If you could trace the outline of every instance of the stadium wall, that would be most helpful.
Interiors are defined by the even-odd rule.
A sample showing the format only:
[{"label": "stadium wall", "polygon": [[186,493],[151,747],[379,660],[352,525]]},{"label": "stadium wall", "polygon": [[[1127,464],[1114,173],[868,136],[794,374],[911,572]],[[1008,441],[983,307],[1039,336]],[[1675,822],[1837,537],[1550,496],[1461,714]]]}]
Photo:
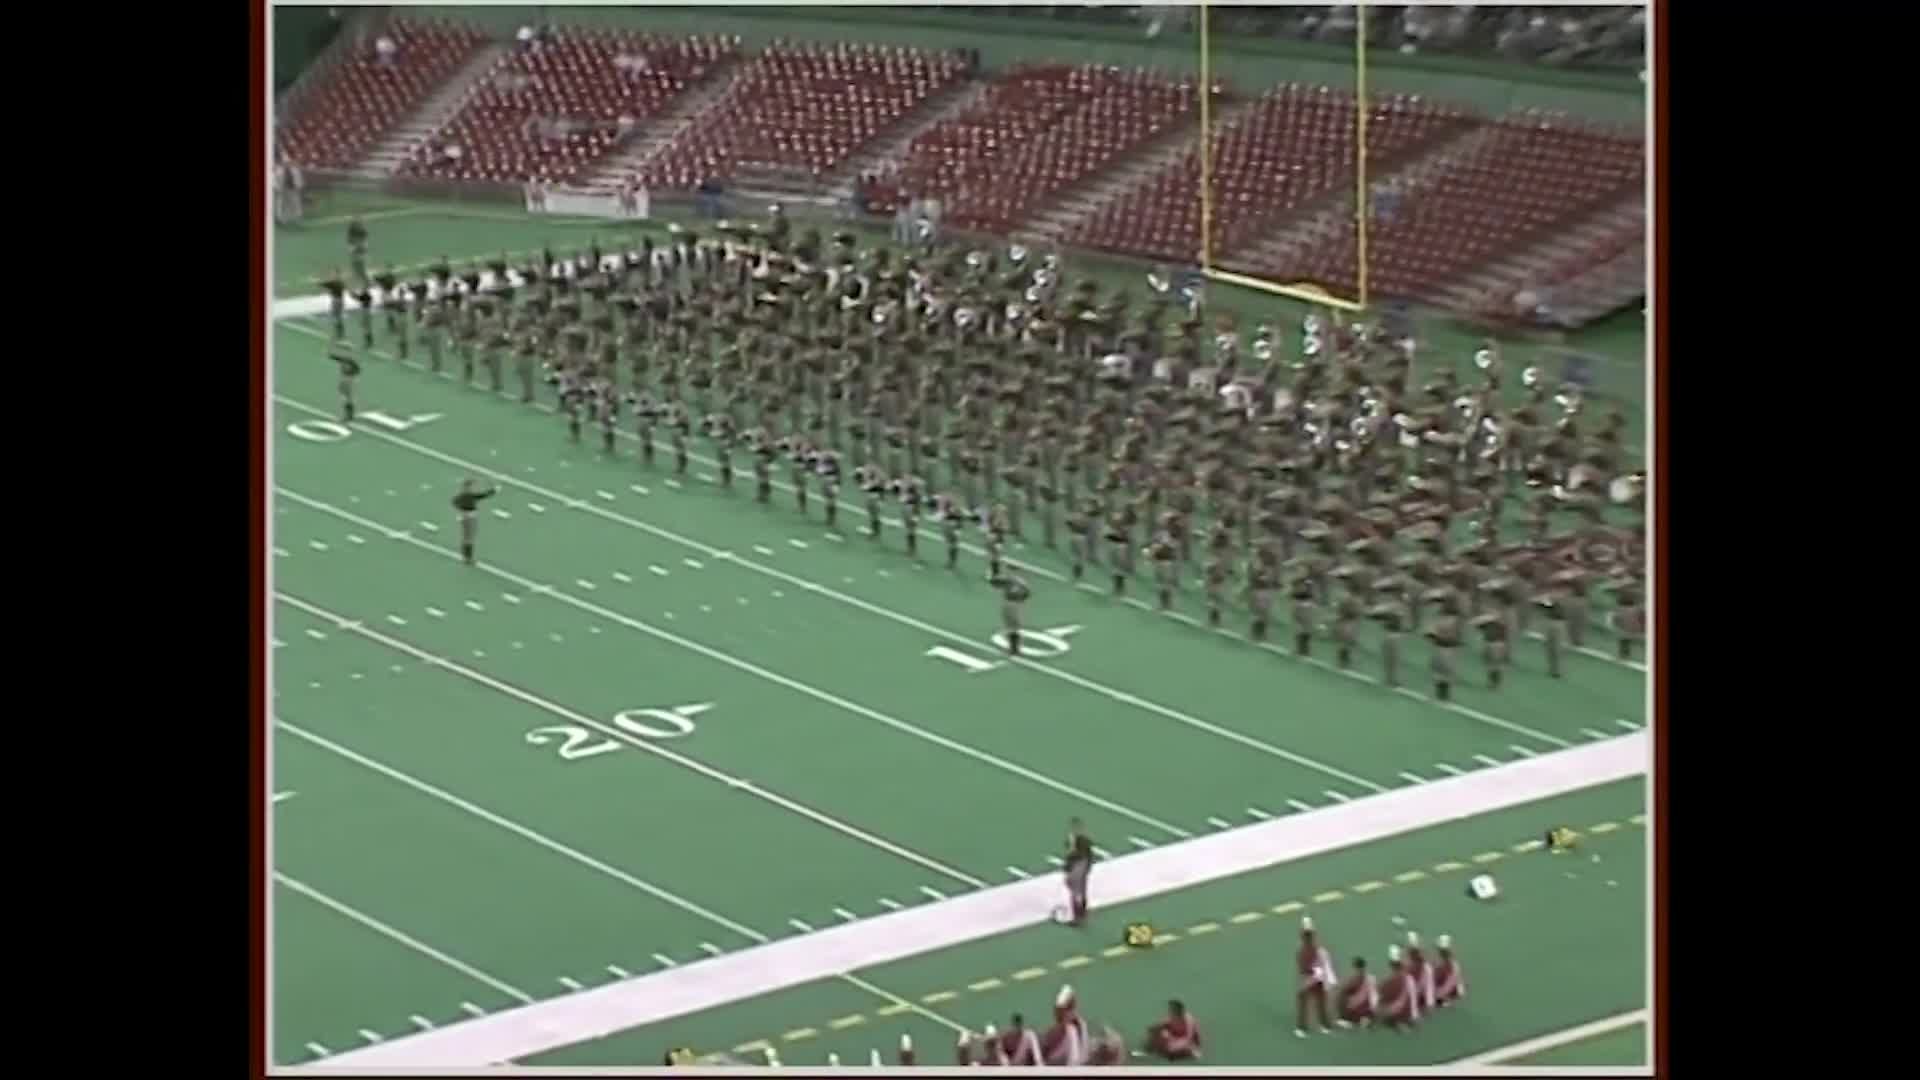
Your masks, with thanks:
[{"label": "stadium wall", "polygon": [[[515,6],[437,8],[438,15],[492,28],[505,36],[522,25],[543,21],[558,25],[635,27],[674,34],[737,34],[750,49],[780,37],[797,40],[855,39],[877,43],[976,49],[989,70],[1023,60],[1060,59],[1193,72],[1199,63],[1194,33],[1171,29],[1149,40],[1139,27],[1053,19],[1035,14],[960,14],[906,7],[703,8]],[[1379,91],[1422,94],[1496,113],[1523,108],[1556,109],[1599,121],[1645,123],[1644,86],[1630,73],[1554,69],[1497,60],[1377,52],[1369,55],[1369,79]],[[1212,62],[1219,75],[1248,91],[1287,81],[1344,85],[1353,82],[1352,48],[1224,33],[1215,29]]]}]

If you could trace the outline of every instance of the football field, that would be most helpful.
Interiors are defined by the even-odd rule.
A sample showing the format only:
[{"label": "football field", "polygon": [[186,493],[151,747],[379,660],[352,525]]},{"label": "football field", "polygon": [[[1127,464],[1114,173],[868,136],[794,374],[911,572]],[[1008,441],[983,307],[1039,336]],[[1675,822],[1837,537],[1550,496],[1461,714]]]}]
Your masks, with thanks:
[{"label": "football field", "polygon": [[[1350,670],[1246,637],[1243,612],[1211,631],[1191,588],[1169,614],[1094,577],[1078,586],[1032,527],[1011,554],[1032,586],[1027,657],[1013,662],[996,643],[999,607],[973,536],[951,571],[935,529],[908,555],[899,519],[883,512],[877,539],[857,495],[829,529],[816,491],[803,514],[784,482],[760,505],[744,469],[728,491],[701,445],[682,477],[665,451],[649,468],[624,432],[613,454],[569,441],[547,398],[533,407],[378,353],[361,377],[357,422],[341,425],[322,321],[287,317],[272,328],[273,910],[273,1054],[291,1066],[439,1033],[684,968],[689,979],[752,947],[809,941],[915,910],[934,918],[1024,881],[1048,887],[1067,820],[1078,816],[1114,864],[1209,843],[1447,788],[1643,737],[1645,672],[1593,650],[1568,655],[1564,679],[1548,679],[1537,643],[1522,643],[1505,687],[1459,686],[1451,704],[1430,697],[1422,646],[1403,665],[1404,687],[1382,685],[1378,653],[1364,648]],[[1021,1012],[1040,1020],[1060,982],[1078,985],[1090,1015],[1136,1036],[1169,996],[1185,997],[1207,1026],[1211,1064],[1417,1064],[1473,1057],[1646,1007],[1644,781],[1635,777],[1442,823],[1103,908],[1083,931],[1046,924],[1043,905],[1023,927],[796,982],[639,1026],[604,1022],[591,1039],[546,1038],[525,1064],[650,1065],[670,1046],[750,1055],[772,1046],[787,1063],[860,1062],[911,1033],[928,1063],[945,1063],[954,1034]],[[1362,951],[1375,961],[1409,929],[1459,939],[1474,998],[1416,1035],[1292,1038],[1285,968],[1300,913],[1316,916],[1341,962]],[[478,566],[462,565],[449,499],[465,476],[499,487],[481,509]],[[1585,832],[1577,852],[1553,856],[1536,839],[1553,824]],[[1484,868],[1503,883],[1496,904],[1467,901],[1464,880]],[[1160,936],[1147,950],[1118,945],[1127,921],[1150,921]],[[1645,1047],[1612,1035],[1606,1063],[1642,1064]]]}]

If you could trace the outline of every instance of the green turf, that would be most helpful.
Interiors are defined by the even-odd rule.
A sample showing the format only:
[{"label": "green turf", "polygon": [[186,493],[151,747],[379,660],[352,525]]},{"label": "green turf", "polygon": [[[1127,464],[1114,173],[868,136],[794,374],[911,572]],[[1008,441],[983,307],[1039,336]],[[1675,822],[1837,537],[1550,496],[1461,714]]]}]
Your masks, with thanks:
[{"label": "green turf", "polygon": [[[1213,1039],[1209,1065],[1381,1065],[1444,1062],[1643,1005],[1646,974],[1640,951],[1623,945],[1644,939],[1645,844],[1643,830],[1624,823],[1644,802],[1638,781],[1608,785],[1095,913],[1084,932],[1046,925],[859,973],[875,984],[919,1002],[950,993],[924,1006],[973,1030],[1019,1011],[1038,1020],[1063,980],[1075,984],[1089,1019],[1113,1024],[1134,1039],[1171,995],[1186,999]],[[921,1016],[880,1014],[885,1005],[837,983],[813,984],[537,1056],[535,1065],[636,1065],[656,1058],[669,1046],[750,1053],[756,1043],[771,1043],[789,1064],[822,1063],[828,1053],[863,1062],[870,1047],[891,1051],[902,1032],[913,1035],[926,1063],[946,1063],[954,1035]],[[1311,912],[1343,970],[1358,950],[1376,964],[1407,929],[1453,934],[1470,982],[1469,1006],[1440,1015],[1414,1038],[1363,1032],[1298,1041],[1291,1036],[1290,959],[1300,914]],[[1514,851],[1551,825],[1621,824],[1568,855]],[[1180,939],[1148,950],[1116,950],[1124,924],[1144,920]],[[1495,874],[1505,893],[1491,904],[1469,900],[1463,890],[1468,871],[1460,863]],[[1552,956],[1554,978],[1541,979],[1541,957]],[[1261,917],[1234,924],[1236,914]],[[1218,927],[1194,936],[1195,925]]]}]

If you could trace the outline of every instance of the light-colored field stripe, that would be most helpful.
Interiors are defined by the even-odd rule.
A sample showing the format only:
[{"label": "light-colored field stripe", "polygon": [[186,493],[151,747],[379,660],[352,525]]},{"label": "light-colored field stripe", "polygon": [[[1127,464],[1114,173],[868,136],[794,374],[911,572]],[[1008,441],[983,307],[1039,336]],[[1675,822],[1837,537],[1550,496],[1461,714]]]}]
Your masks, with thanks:
[{"label": "light-colored field stripe", "polygon": [[389,613],[385,617],[388,622],[397,626],[404,626],[408,625],[407,620],[396,614]]},{"label": "light-colored field stripe", "polygon": [[476,601],[470,599],[464,601],[464,605],[470,610],[477,612],[484,612],[484,606]]},{"label": "light-colored field stripe", "polygon": [[428,614],[436,618],[443,618],[447,615],[443,610],[430,606],[424,608]]},{"label": "light-colored field stripe", "polygon": [[1539,839],[1534,839],[1522,842],[1513,845],[1512,850],[1516,853],[1527,853],[1539,850],[1546,846],[1544,841]]},{"label": "light-colored field stripe", "polygon": [[1640,730],[1640,725],[1633,721],[1623,718],[1616,720],[1616,725],[1628,731],[1636,731]]},{"label": "light-colored field stripe", "polygon": [[1232,827],[1232,824],[1224,819],[1216,816],[1211,816],[1206,820],[1217,829],[1228,829]]},{"label": "light-colored field stripe", "polygon": [[627,979],[632,977],[630,973],[625,969],[618,965],[608,964],[605,969],[615,977],[621,979]]},{"label": "light-colored field stripe", "polygon": [[1437,769],[1451,776],[1458,776],[1465,775],[1465,771],[1445,762],[1441,762],[1434,765]]},{"label": "light-colored field stripe", "polygon": [[678,490],[683,488],[683,484],[675,478],[670,477],[662,481],[669,487]]},{"label": "light-colored field stripe", "polygon": [[423,520],[418,523],[420,528],[430,533],[437,533],[439,530],[438,526],[428,521]]},{"label": "light-colored field stripe", "polygon": [[370,1044],[376,1044],[383,1041],[383,1036],[366,1028],[360,1028],[359,1033],[363,1039]]},{"label": "light-colored field stripe", "polygon": [[723,954],[724,950],[714,944],[707,942],[701,942],[698,946],[701,950],[711,956],[718,956]]},{"label": "light-colored field stripe", "polygon": [[1597,1037],[1628,1027],[1649,1022],[1649,1012],[1645,1008],[1632,1011],[1573,1027],[1450,1062],[1449,1066],[1480,1066],[1497,1064],[1531,1056],[1547,1050]]},{"label": "light-colored field stripe", "polygon": [[[1281,759],[1374,792],[1386,792],[1387,787],[1334,766],[1163,705],[1128,691],[1115,689],[1057,667],[1018,657],[1010,659],[1013,664],[1192,728]],[[597,506],[585,506],[586,510],[596,516],[702,552],[710,558],[726,560],[896,623],[970,646],[975,644],[971,638],[792,575],[664,529]],[[548,498],[564,498],[531,483],[394,435],[375,431],[374,436],[392,444]],[[802,541],[789,539],[789,543],[804,546]],[[291,402],[281,394],[275,400]],[[293,403],[297,407],[311,410],[309,406]]]},{"label": "light-colored field stripe", "polygon": [[413,776],[364,755],[284,719],[275,718],[276,727],[285,732],[523,838],[537,845],[623,883],[660,901],[755,942],[764,943],[771,940],[768,935],[728,918],[556,840]]},{"label": "light-colored field stripe", "polygon": [[1524,757],[1531,757],[1536,756],[1536,752],[1526,747],[1516,744],[1510,744],[1509,749],[1519,756]]},{"label": "light-colored field stripe", "polygon": [[273,877],[281,886],[357,923],[405,947],[523,1003],[532,1003],[535,999],[529,994],[481,970],[437,949],[302,882],[276,870]]},{"label": "light-colored field stripe", "polygon": [[1264,913],[1255,911],[1250,911],[1235,914],[1228,921],[1233,924],[1242,925],[1262,920],[1266,917]]},{"label": "light-colored field stripe", "polygon": [[1295,901],[1292,901],[1273,906],[1270,910],[1273,915],[1285,915],[1302,910],[1305,906],[1301,902]]},{"label": "light-colored field stripe", "polygon": [[1023,880],[1032,877],[1029,873],[1016,866],[1008,865],[1006,869],[1012,877]]},{"label": "light-colored field stripe", "polygon": [[764,556],[771,556],[775,554],[774,550],[763,545],[756,545],[752,546],[755,552]]},{"label": "light-colored field stripe", "polygon": [[308,628],[304,631],[306,635],[315,640],[326,640],[327,636],[324,632],[312,628]]},{"label": "light-colored field stripe", "polygon": [[596,490],[596,496],[606,501],[610,502],[615,501],[616,497],[613,493],[603,490]]},{"label": "light-colored field stripe", "polygon": [[1043,967],[1029,967],[1012,973],[1012,978],[1017,981],[1029,981],[1036,978],[1046,977],[1050,973],[1050,969]]},{"label": "light-colored field stripe", "polygon": [[1371,880],[1353,885],[1352,892],[1363,895],[1389,887],[1385,881]]},{"label": "light-colored field stripe", "polygon": [[597,590],[597,586],[586,579],[578,577],[575,581],[575,585],[589,591],[593,591]]},{"label": "light-colored field stripe", "polygon": [[1485,754],[1478,753],[1474,755],[1475,760],[1488,767],[1494,767],[1500,764],[1499,760]]},{"label": "light-colored field stripe", "polygon": [[273,550],[274,555],[280,557],[286,557],[290,556],[290,552],[283,548],[276,546]]},{"label": "light-colored field stripe", "polygon": [[1505,853],[1498,851],[1489,851],[1480,853],[1474,856],[1472,860],[1474,863],[1483,864],[1494,862],[1505,858]]},{"label": "light-colored field stripe", "polygon": [[556,980],[570,991],[579,991],[585,988],[583,984],[573,978],[565,976],[561,976]]},{"label": "light-colored field stripe", "polygon": [[945,894],[929,886],[923,885],[919,887],[919,891],[930,899],[936,901],[941,901],[947,898]]},{"label": "light-colored field stripe", "polygon": [[1398,883],[1405,884],[1422,880],[1428,876],[1425,871],[1417,870],[1411,870],[1395,875],[1394,880]]},{"label": "light-colored field stripe", "polygon": [[349,533],[346,538],[349,542],[358,545],[364,545],[366,542],[365,538],[358,535]]},{"label": "light-colored field stripe", "polygon": [[630,490],[637,494],[645,496],[650,494],[650,490],[642,485],[634,484],[629,486]]},{"label": "light-colored field stripe", "polygon": [[318,1058],[330,1056],[331,1052],[328,1048],[323,1045],[316,1042],[307,1042],[304,1046],[316,1057]]},{"label": "light-colored field stripe", "polygon": [[1410,771],[1403,771],[1399,774],[1402,779],[1404,779],[1411,783],[1417,784],[1426,782],[1424,778]]},{"label": "light-colored field stripe", "polygon": [[833,1030],[843,1030],[867,1023],[867,1017],[863,1014],[850,1014],[828,1021],[828,1027]]},{"label": "light-colored field stripe", "polygon": [[1602,835],[1618,830],[1620,827],[1618,823],[1614,822],[1601,822],[1590,827],[1587,831],[1593,834]]},{"label": "light-colored field stripe", "polygon": [[877,900],[879,904],[891,911],[901,911],[905,906],[887,897],[881,897]]},{"label": "light-colored field stripe", "polygon": [[663,567],[656,565],[649,565],[648,570],[657,576],[668,576],[670,572]]},{"label": "light-colored field stripe", "polygon": [[858,916],[854,913],[842,907],[833,907],[833,911],[835,915],[844,921],[849,922],[857,920]]},{"label": "light-colored field stripe", "polygon": [[1290,798],[1286,800],[1289,806],[1297,811],[1304,812],[1312,810],[1311,805],[1303,801],[1296,799]]},{"label": "light-colored field stripe", "polygon": [[1335,802],[1344,803],[1350,801],[1350,797],[1340,792],[1331,789],[1327,789],[1322,792]]},{"label": "light-colored field stripe", "polygon": [[974,992],[985,992],[1005,985],[1003,980],[996,976],[967,984],[967,990]]},{"label": "light-colored field stripe", "polygon": [[310,548],[317,551],[324,552],[329,550],[328,545],[323,542],[317,540],[308,541]]},{"label": "light-colored field stripe", "polygon": [[[1109,958],[1119,958],[1128,955],[1132,947],[1124,945],[1107,947],[1101,951],[1102,956]],[[1156,937],[1156,941],[1160,940]]]},{"label": "light-colored field stripe", "polygon": [[276,793],[271,796],[271,802],[276,805],[292,798],[296,796],[298,792],[289,790]]},{"label": "light-colored field stripe", "polygon": [[1247,814],[1254,819],[1262,821],[1271,819],[1272,815],[1256,807],[1247,807]]},{"label": "light-colored field stripe", "polygon": [[490,512],[496,517],[502,519],[511,519],[511,513],[505,509],[499,508],[495,508]]},{"label": "light-colored field stripe", "polygon": [[[896,730],[935,744],[1124,817],[1184,839],[1193,835],[1185,830],[1007,760],[869,708],[732,655],[535,582],[491,564],[480,564],[477,569],[523,588],[540,592],[558,601],[696,653]],[[277,486],[278,495],[381,532],[387,528],[332,505]],[[405,542],[450,560],[459,559],[458,554],[417,538],[405,537]]]},{"label": "light-colored field stripe", "polygon": [[516,605],[521,603],[520,598],[513,594],[509,593],[503,593],[502,598],[505,602]]},{"label": "light-colored field stripe", "polygon": [[920,1000],[926,1004],[936,1004],[957,999],[960,995],[956,991],[938,991],[922,996]]},{"label": "light-colored field stripe", "polygon": [[1128,840],[1131,845],[1137,849],[1145,849],[1150,848],[1154,845],[1149,841],[1137,836],[1129,836]]},{"label": "light-colored field stripe", "polygon": [[528,503],[526,508],[535,513],[544,513],[546,508],[543,504],[535,503]]},{"label": "light-colored field stripe", "polygon": [[1093,845],[1093,850],[1098,858],[1105,860],[1113,857],[1112,853],[1106,849],[1097,845]]},{"label": "light-colored field stripe", "polygon": [[1337,902],[1345,898],[1345,893],[1341,890],[1329,890],[1314,895],[1311,899],[1314,903],[1324,904]]},{"label": "light-colored field stripe", "polygon": [[485,1009],[473,1003],[462,1001],[461,1006],[462,1010],[475,1017],[482,1017],[488,1015]]},{"label": "light-colored field stripe", "polygon": [[1062,970],[1070,970],[1091,964],[1093,962],[1091,957],[1084,955],[1076,955],[1064,959],[1056,963],[1055,968]]},{"label": "light-colored field stripe", "polygon": [[791,918],[787,921],[789,926],[802,933],[810,933],[814,932],[814,927],[803,921],[796,918]]},{"label": "light-colored field stripe", "polygon": [[677,961],[667,955],[660,953],[655,953],[651,956],[662,968],[672,968],[678,966]]},{"label": "light-colored field stripe", "polygon": [[739,779],[658,744],[656,740],[642,739],[625,730],[536,695],[404,641],[351,622],[342,615],[283,592],[276,592],[276,599],[313,616],[333,622],[338,627],[392,649],[569,721],[589,728],[738,791],[744,793],[922,867],[978,888],[986,885],[985,881],[755,784],[741,785]]},{"label": "light-colored field stripe", "polygon": [[624,584],[629,584],[633,582],[633,578],[623,572],[615,571],[611,576],[617,581]]},{"label": "light-colored field stripe", "polygon": [[787,541],[790,545],[798,549],[805,549],[810,546],[804,541],[791,538]]},{"label": "light-colored field stripe", "polygon": [[1582,727],[1581,732],[1592,739],[1598,740],[1608,738],[1606,734],[1589,727]]},{"label": "light-colored field stripe", "polygon": [[1065,863],[1063,858],[1058,856],[1049,856],[1048,861],[1057,867],[1064,867]]},{"label": "light-colored field stripe", "polygon": [[1447,873],[1459,871],[1467,868],[1467,864],[1451,860],[1435,864],[1432,868],[1433,873]]},{"label": "light-colored field stripe", "polygon": [[1218,931],[1221,925],[1216,922],[1202,922],[1188,927],[1186,932],[1189,937],[1200,936]]},{"label": "light-colored field stripe", "polygon": [[436,1025],[430,1020],[418,1014],[414,1014],[409,1017],[412,1023],[421,1030],[433,1030]]}]

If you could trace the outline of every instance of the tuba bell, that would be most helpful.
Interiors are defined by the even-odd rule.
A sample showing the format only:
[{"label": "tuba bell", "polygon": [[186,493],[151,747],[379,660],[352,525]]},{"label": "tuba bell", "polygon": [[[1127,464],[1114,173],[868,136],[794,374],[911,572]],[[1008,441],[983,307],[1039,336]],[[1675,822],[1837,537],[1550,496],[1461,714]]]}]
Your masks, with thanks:
[{"label": "tuba bell", "polygon": [[1523,370],[1521,377],[1523,385],[1529,388],[1536,387],[1541,377],[1541,370],[1536,366],[1529,366]]},{"label": "tuba bell", "polygon": [[1171,289],[1171,281],[1168,275],[1157,269],[1147,272],[1146,278],[1150,288],[1155,294],[1167,294]]},{"label": "tuba bell", "polygon": [[1474,353],[1474,363],[1477,368],[1484,371],[1490,369],[1493,363],[1493,355],[1491,349],[1483,348]]},{"label": "tuba bell", "polygon": [[1008,259],[1016,266],[1024,262],[1029,252],[1026,246],[1015,242],[1008,248]]}]

